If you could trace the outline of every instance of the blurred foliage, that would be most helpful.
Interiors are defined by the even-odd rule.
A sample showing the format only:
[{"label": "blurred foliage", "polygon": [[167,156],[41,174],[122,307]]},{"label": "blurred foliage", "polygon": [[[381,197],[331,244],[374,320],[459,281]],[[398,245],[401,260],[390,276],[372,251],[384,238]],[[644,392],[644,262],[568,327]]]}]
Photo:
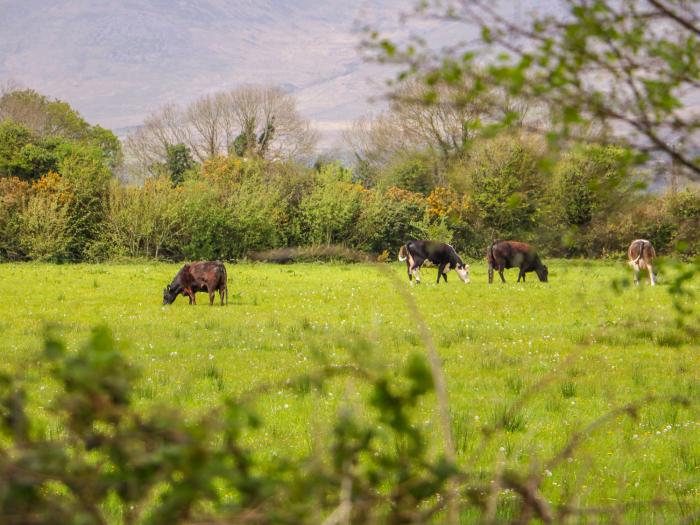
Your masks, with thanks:
[{"label": "blurred foliage", "polygon": [[344,367],[319,367],[293,382],[317,389],[337,374],[352,374],[370,385],[368,401],[376,415],[354,413],[346,407],[339,414],[329,435],[330,443],[304,457],[262,462],[246,445],[248,437],[262,431],[261,422],[243,401],[231,398],[194,420],[165,405],[144,414],[132,407],[132,391],[139,372],[125,361],[108,329],[96,328],[90,340],[76,352],[68,352],[63,343],[48,332],[41,361],[51,378],[55,395],[43,405],[52,418],[61,423],[61,433],[49,432],[28,410],[26,387],[21,377],[0,376],[0,451],[0,519],[6,524],[102,524],[116,520],[124,524],[225,523],[318,523],[322,517],[336,514],[346,523],[418,523],[427,521],[445,505],[439,497],[456,468],[430,453],[426,436],[412,421],[412,410],[434,387],[430,370],[424,358],[412,356],[398,377],[389,371]]}]

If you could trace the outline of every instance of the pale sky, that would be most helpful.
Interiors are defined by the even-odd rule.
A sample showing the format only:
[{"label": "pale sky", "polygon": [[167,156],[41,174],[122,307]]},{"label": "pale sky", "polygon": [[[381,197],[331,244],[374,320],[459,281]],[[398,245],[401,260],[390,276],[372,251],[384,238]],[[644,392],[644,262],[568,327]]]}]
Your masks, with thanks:
[{"label": "pale sky", "polygon": [[[408,0],[327,0],[0,0],[0,82],[12,80],[49,96],[65,100],[80,111],[87,120],[115,130],[139,125],[147,114],[166,103],[186,103],[203,94],[232,88],[244,83],[279,84],[297,95],[300,111],[321,131],[327,144],[351,121],[367,113],[380,111],[384,81],[393,75],[389,67],[364,63],[357,49],[362,36],[357,27],[368,23],[396,36],[403,32],[399,16],[414,4]],[[412,30],[442,45],[464,38],[464,28],[436,21],[411,23]],[[504,3],[522,15],[522,2]],[[369,103],[372,96],[380,102]]]}]

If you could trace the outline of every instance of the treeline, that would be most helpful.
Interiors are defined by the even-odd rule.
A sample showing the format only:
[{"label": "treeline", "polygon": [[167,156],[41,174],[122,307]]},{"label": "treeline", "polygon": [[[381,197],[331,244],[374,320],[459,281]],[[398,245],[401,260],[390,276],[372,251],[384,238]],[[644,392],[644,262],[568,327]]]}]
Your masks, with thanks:
[{"label": "treeline", "polygon": [[[540,139],[517,131],[468,143],[464,137],[444,141],[444,149],[420,140],[378,151],[355,150],[357,162],[352,170],[331,159],[319,158],[313,167],[294,160],[255,154],[252,146],[226,152],[217,150],[200,162],[186,143],[163,143],[138,169],[149,174],[138,183],[124,184],[113,175],[123,156],[117,140],[109,131],[87,125],[70,107],[29,91],[13,92],[0,98],[0,244],[0,257],[4,260],[95,261],[128,258],[203,259],[238,259],[256,251],[282,247],[338,244],[373,253],[394,256],[401,243],[410,238],[431,238],[450,242],[466,256],[482,257],[486,244],[497,237],[528,240],[549,256],[614,256],[623,252],[632,238],[648,237],[662,254],[678,250],[691,254],[700,252],[700,193],[688,190],[659,196],[646,193],[631,153],[617,146],[575,146],[553,162]],[[71,128],[35,124],[16,108],[26,107],[31,100],[36,115],[51,114],[61,107],[62,120],[77,123]],[[255,123],[263,132],[250,131],[248,142],[260,151],[265,129],[272,135],[275,115],[266,115],[267,124]],[[246,134],[230,135],[239,147]],[[387,115],[371,124],[386,126]],[[403,131],[385,127],[396,137]],[[146,129],[138,137],[144,145]]]}]

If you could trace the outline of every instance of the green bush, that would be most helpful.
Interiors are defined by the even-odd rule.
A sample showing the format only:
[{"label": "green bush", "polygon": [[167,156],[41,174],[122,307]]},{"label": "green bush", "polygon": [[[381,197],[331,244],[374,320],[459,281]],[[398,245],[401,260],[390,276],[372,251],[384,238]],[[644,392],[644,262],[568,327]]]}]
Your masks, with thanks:
[{"label": "green bush", "polygon": [[397,187],[408,191],[420,193],[424,195],[428,195],[435,185],[434,175],[435,173],[435,161],[432,156],[427,152],[406,152],[395,157],[393,161],[383,172],[379,177],[377,185],[381,188]]},{"label": "green bush", "polygon": [[449,478],[457,479],[455,466],[431,450],[430,437],[416,426],[412,416],[416,407],[433,389],[433,377],[426,361],[420,356],[410,356],[397,379],[395,371],[363,369],[359,366],[319,366],[305,374],[288,380],[282,388],[323,388],[325,382],[340,374],[351,374],[368,384],[371,410],[358,416],[346,409],[335,420],[327,441],[304,457],[265,461],[248,448],[249,440],[265,430],[258,418],[242,400],[231,398],[194,420],[171,406],[160,406],[144,414],[132,405],[132,393],[139,374],[122,356],[107,328],[97,328],[86,345],[75,352],[67,352],[64,344],[49,334],[40,364],[56,386],[57,394],[45,403],[46,413],[63,431],[47,433],[30,408],[24,382],[8,375],[0,375],[0,428],[4,452],[0,459],[0,513],[9,524],[93,524],[111,522],[115,515],[125,524],[245,523],[318,523],[319,517],[328,516],[348,500],[347,521],[354,523],[425,523],[442,514]]},{"label": "green bush", "polygon": [[113,175],[107,165],[101,151],[93,147],[83,146],[70,146],[59,164],[59,171],[66,183],[71,196],[68,206],[72,240],[68,249],[69,258],[74,261],[84,260],[92,244],[103,240],[107,210],[109,181]]},{"label": "green bush", "polygon": [[69,258],[70,248],[74,241],[70,220],[70,209],[68,204],[63,201],[63,193],[43,192],[33,194],[20,216],[19,227],[19,244],[23,252],[31,259],[39,261],[47,261],[60,262]]},{"label": "green bush", "polygon": [[542,196],[548,182],[546,176],[539,168],[539,152],[536,144],[523,138],[511,137],[499,137],[476,146],[468,164],[465,175],[469,179],[470,195],[470,208],[482,229],[491,233],[493,238],[521,238],[528,232],[532,231],[537,224]]},{"label": "green bush", "polygon": [[0,261],[12,260],[21,258],[23,254],[19,239],[21,220],[21,213],[25,208],[30,197],[30,189],[29,184],[15,177],[9,178],[0,177]]},{"label": "green bush", "polygon": [[687,189],[675,195],[670,194],[666,198],[668,212],[676,226],[673,241],[673,245],[668,249],[678,250],[685,255],[696,255],[700,254],[700,191]]},{"label": "green bush", "polygon": [[112,251],[112,255],[132,257],[158,257],[171,255],[183,228],[182,225],[180,192],[175,188],[169,177],[164,176],[147,180],[142,187],[124,187],[114,182],[110,187],[108,208],[105,232]]},{"label": "green bush", "polygon": [[381,253],[385,250],[395,256],[400,246],[409,240],[420,237],[422,233],[419,227],[421,221],[426,215],[426,202],[422,195],[397,188],[391,188],[385,192],[375,191],[369,191],[365,193],[359,218],[354,228],[354,235],[352,239],[352,245],[362,250],[374,253]]},{"label": "green bush", "polygon": [[355,226],[359,218],[366,190],[360,186],[350,182],[351,173],[337,165],[327,165],[322,168],[317,177],[317,182],[312,192],[302,199],[300,205],[300,232],[306,244],[328,245],[335,244],[347,244],[348,240],[352,238]]}]

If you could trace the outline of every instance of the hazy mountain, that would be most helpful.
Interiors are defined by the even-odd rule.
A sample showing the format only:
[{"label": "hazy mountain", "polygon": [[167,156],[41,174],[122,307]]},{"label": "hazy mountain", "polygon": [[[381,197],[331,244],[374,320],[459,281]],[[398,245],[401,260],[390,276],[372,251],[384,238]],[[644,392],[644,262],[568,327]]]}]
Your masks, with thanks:
[{"label": "hazy mountain", "polygon": [[[242,83],[280,84],[298,95],[301,110],[324,134],[327,142],[350,121],[372,109],[367,98],[381,96],[384,81],[392,75],[387,67],[364,63],[357,50],[362,34],[356,29],[367,22],[397,36],[401,32],[400,15],[414,3],[406,0],[365,0],[360,2],[295,0],[0,0],[0,81],[10,79],[49,95],[68,101],[90,121],[115,129],[138,125],[149,112],[168,102],[184,103],[204,93],[235,87]],[[463,28],[439,21],[412,24],[422,35],[441,44],[462,37]],[[523,7],[512,7],[519,14]]]}]

